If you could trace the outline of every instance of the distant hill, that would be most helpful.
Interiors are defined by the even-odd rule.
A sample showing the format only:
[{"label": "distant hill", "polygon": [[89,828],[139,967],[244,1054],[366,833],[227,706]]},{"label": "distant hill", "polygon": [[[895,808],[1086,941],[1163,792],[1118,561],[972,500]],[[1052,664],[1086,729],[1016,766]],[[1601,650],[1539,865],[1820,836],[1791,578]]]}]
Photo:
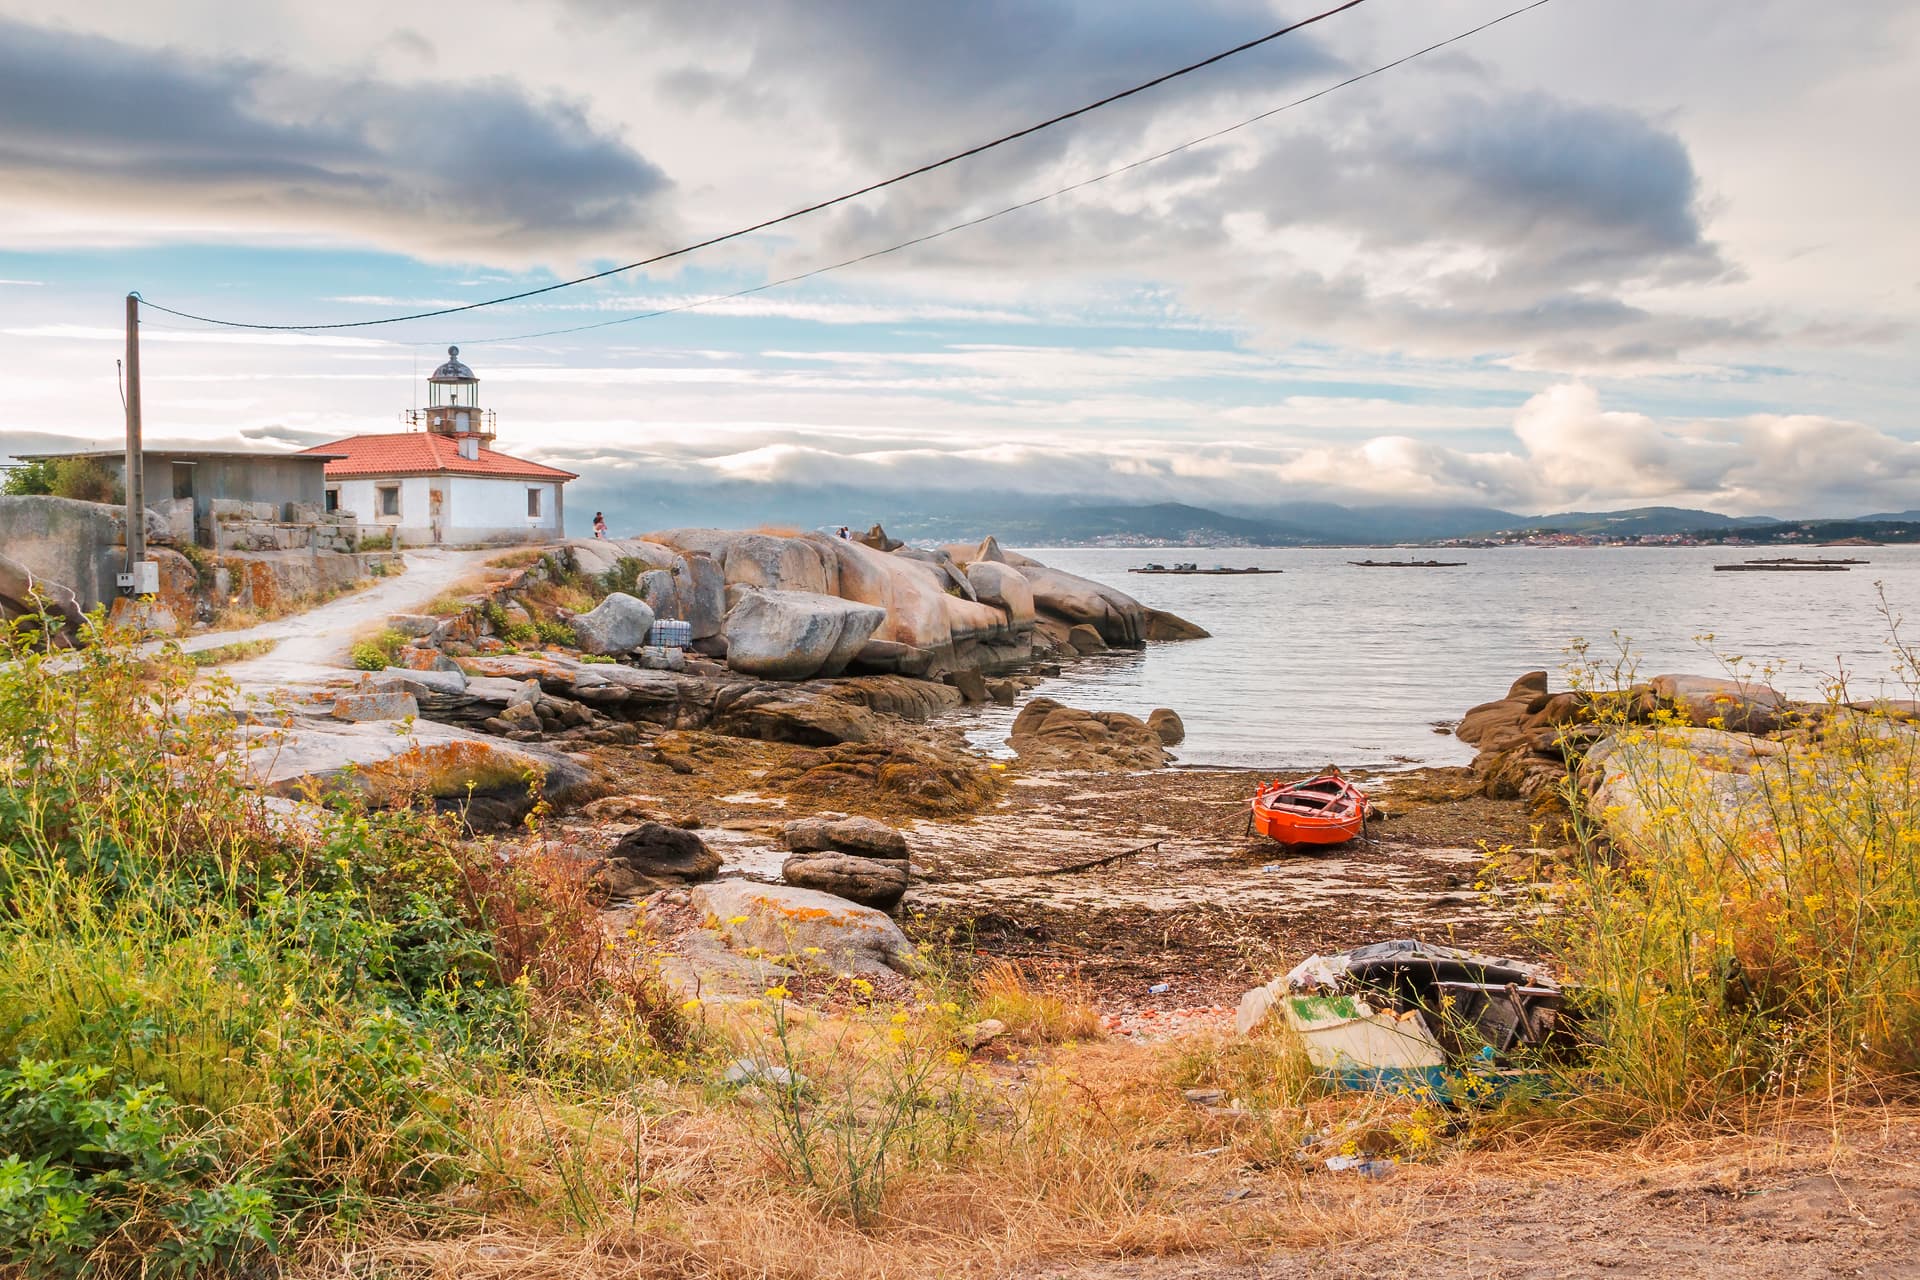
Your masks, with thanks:
[{"label": "distant hill", "polygon": [[1758,542],[1855,538],[1886,541],[1912,540],[1920,526],[1920,512],[1889,513],[1846,520],[1794,521],[1765,516],[1731,516],[1706,510],[1655,506],[1611,512],[1575,511],[1527,515],[1490,507],[1395,504],[1362,507],[1307,501],[1215,508],[1172,502],[1132,504],[1062,495],[867,490],[848,486],[771,486],[748,482],[698,486],[636,481],[614,486],[588,479],[568,488],[569,513],[604,509],[618,534],[678,526],[830,528],[843,524],[860,529],[879,522],[897,537],[920,543],[973,541],[992,533],[1010,545],[1267,546],[1382,545],[1483,538],[1499,533],[1554,531],[1587,536],[1642,537],[1686,534],[1709,540],[1732,536]]},{"label": "distant hill", "polygon": [[1705,530],[1754,528],[1782,523],[1772,516],[1736,517],[1704,510],[1668,507],[1645,507],[1612,512],[1565,512],[1533,517],[1515,517],[1518,522],[1481,529],[1482,533],[1518,530],[1555,530],[1565,533],[1589,535],[1638,536],[1688,533]]}]

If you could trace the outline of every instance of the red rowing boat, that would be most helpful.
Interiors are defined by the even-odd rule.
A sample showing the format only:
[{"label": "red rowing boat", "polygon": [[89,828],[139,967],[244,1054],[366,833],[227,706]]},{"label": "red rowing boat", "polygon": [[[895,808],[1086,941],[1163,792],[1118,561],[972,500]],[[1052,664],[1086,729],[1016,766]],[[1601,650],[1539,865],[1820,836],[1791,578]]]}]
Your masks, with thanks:
[{"label": "red rowing boat", "polygon": [[1363,832],[1369,805],[1367,795],[1344,777],[1336,768],[1301,782],[1264,784],[1251,802],[1252,825],[1257,831],[1285,845],[1334,845],[1358,838]]}]

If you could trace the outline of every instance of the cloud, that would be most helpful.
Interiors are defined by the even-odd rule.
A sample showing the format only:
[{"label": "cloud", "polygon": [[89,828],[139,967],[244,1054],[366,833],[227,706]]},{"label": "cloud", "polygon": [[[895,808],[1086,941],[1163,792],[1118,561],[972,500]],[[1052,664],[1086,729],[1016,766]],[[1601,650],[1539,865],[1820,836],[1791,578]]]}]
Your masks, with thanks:
[{"label": "cloud", "polygon": [[[1310,338],[1425,354],[1503,355],[1526,368],[1573,371],[1669,366],[1702,349],[1763,346],[1776,340],[1773,325],[1759,318],[1693,313],[1644,301],[1659,291],[1738,282],[1743,274],[1706,232],[1699,178],[1680,137],[1631,111],[1573,103],[1544,94],[1477,88],[1432,102],[1417,97],[1368,105],[1326,126],[1266,127],[912,250],[878,269],[901,285],[977,280],[1018,260],[1027,286],[1130,278],[1164,283],[1195,313],[1238,318],[1238,326],[1277,346]],[[789,254],[777,269],[882,245],[1001,205],[1005,191],[954,198],[937,188],[917,186],[834,218],[828,249]],[[1091,161],[1051,178],[1025,178],[1020,194],[1098,170]]]},{"label": "cloud", "polygon": [[[305,73],[262,59],[202,58],[0,19],[0,209],[46,206],[118,218],[129,237],[145,226],[178,233],[179,225],[352,238],[432,257],[478,256],[515,261],[557,250],[573,252],[660,225],[657,199],[669,185],[664,172],[617,137],[594,126],[576,102],[533,99],[509,81],[416,85]],[[123,218],[132,206],[140,209],[139,227]]]},{"label": "cloud", "polygon": [[1148,434],[1093,442],[984,442],[961,433],[933,437],[900,431],[881,438],[768,428],[699,443],[681,440],[654,449],[614,445],[549,449],[540,456],[605,483],[648,477],[685,486],[757,485],[784,495],[845,486],[884,492],[940,492],[1001,501],[1018,493],[1049,500],[1175,501],[1254,509],[1287,500],[1316,499],[1356,504],[1403,503],[1488,505],[1530,512],[1659,504],[1701,506],[1737,514],[1847,514],[1911,507],[1920,481],[1920,445],[1859,424],[1810,415],[1755,414],[1735,418],[1663,421],[1641,413],[1603,409],[1594,388],[1565,382],[1530,398],[1512,417],[1511,432],[1477,449],[1392,431],[1338,442],[1276,432],[1269,439],[1197,438],[1176,445]]}]

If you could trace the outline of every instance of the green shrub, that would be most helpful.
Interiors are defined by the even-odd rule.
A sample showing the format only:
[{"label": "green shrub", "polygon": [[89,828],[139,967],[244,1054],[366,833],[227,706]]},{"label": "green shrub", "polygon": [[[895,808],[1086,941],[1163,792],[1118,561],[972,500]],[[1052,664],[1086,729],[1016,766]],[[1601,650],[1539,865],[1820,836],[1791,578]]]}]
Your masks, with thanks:
[{"label": "green shrub", "polygon": [[[310,1224],[349,1220],[379,1205],[418,1202],[453,1184],[492,1176],[463,1119],[477,1109],[473,1092],[549,1057],[531,1001],[561,1012],[599,996],[597,919],[574,861],[501,860],[428,808],[371,812],[361,800],[337,800],[298,825],[278,823],[247,781],[220,680],[200,677],[175,648],[151,655],[109,642],[49,659],[0,628],[0,1260],[49,1275],[265,1272],[248,1255],[284,1252]],[[624,1060],[625,1081],[648,1066],[639,1053]]]},{"label": "green shrub", "polygon": [[0,492],[17,496],[47,495],[100,503],[119,504],[125,501],[123,489],[98,459],[80,457],[41,459],[12,469],[0,484]]},{"label": "green shrub", "polygon": [[400,649],[411,643],[411,637],[389,627],[373,638],[355,643],[350,650],[350,657],[355,667],[361,670],[374,671],[383,670],[394,664]]},{"label": "green shrub", "polygon": [[535,643],[542,638],[535,624],[511,619],[498,599],[489,599],[483,607],[482,612],[489,628],[495,636],[513,645],[526,645]]},{"label": "green shrub", "polygon": [[[142,1253],[149,1275],[187,1272],[218,1263],[229,1266],[273,1247],[273,1198],[252,1176],[223,1169],[213,1126],[196,1129],[161,1085],[111,1084],[105,1066],[74,1067],[28,1058],[13,1066],[0,1066],[0,1152],[0,1219],[0,1254],[41,1273],[71,1275],[113,1235],[124,1237],[116,1244]],[[131,1219],[136,1235],[125,1236]]]},{"label": "green shrub", "polygon": [[578,638],[573,628],[556,620],[539,620],[533,625],[540,641],[547,644],[570,648],[578,647]]}]

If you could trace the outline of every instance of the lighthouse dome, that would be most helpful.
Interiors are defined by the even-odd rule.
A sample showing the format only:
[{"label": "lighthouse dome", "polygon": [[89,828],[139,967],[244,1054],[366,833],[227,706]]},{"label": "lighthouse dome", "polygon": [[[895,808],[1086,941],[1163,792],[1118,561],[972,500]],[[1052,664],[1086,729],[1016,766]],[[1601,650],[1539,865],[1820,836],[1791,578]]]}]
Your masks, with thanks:
[{"label": "lighthouse dome", "polygon": [[469,367],[458,359],[459,351],[458,346],[449,346],[448,351],[449,359],[433,371],[428,380],[433,383],[459,383],[478,382],[477,377]]}]

